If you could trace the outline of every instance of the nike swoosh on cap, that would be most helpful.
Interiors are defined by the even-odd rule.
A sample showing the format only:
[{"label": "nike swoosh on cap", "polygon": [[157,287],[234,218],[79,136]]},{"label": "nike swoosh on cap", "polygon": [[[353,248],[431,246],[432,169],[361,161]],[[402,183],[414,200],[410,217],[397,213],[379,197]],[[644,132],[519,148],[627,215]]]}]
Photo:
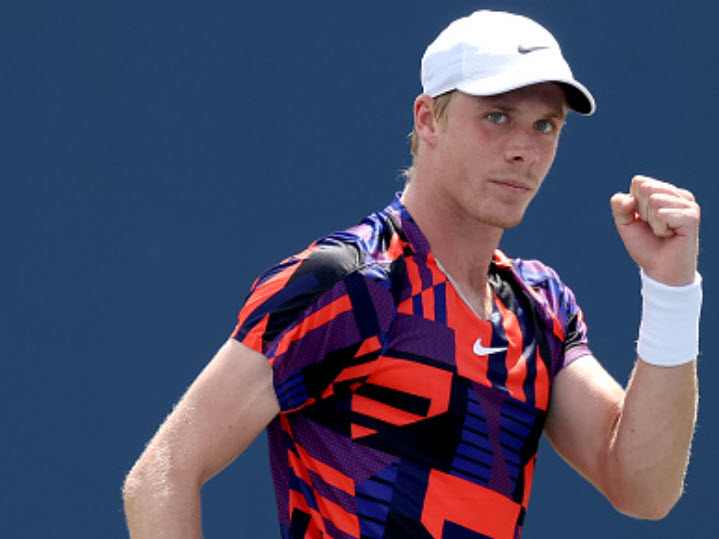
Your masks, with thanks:
[{"label": "nike swoosh on cap", "polygon": [[506,351],[509,347],[484,347],[482,344],[482,340],[480,336],[475,342],[473,346],[473,352],[479,356],[483,356]]},{"label": "nike swoosh on cap", "polygon": [[535,51],[544,49],[548,49],[551,47],[542,45],[536,46],[528,46],[520,45],[516,48],[520,54],[526,54]]}]

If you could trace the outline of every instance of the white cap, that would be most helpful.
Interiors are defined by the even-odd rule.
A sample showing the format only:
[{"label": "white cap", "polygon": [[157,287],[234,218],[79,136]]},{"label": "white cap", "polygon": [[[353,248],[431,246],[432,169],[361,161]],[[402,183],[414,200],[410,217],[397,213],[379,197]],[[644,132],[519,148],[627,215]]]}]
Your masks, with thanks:
[{"label": "white cap", "polygon": [[558,43],[549,31],[529,18],[509,13],[481,10],[453,22],[428,46],[422,59],[421,78],[424,93],[434,97],[455,89],[471,95],[484,96],[494,95],[541,82],[555,82],[560,84],[565,92],[569,106],[577,112],[588,115],[593,113],[596,107],[594,99],[586,87],[574,79],[571,69],[563,57]]}]

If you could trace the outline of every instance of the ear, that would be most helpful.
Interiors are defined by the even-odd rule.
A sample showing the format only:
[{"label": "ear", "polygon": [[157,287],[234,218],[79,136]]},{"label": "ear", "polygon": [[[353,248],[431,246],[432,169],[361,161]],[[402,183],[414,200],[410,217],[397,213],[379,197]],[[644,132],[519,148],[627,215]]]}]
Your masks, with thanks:
[{"label": "ear", "polygon": [[438,127],[438,123],[434,113],[433,99],[429,95],[423,94],[417,97],[414,103],[414,118],[415,128],[422,142],[431,146],[435,144]]}]

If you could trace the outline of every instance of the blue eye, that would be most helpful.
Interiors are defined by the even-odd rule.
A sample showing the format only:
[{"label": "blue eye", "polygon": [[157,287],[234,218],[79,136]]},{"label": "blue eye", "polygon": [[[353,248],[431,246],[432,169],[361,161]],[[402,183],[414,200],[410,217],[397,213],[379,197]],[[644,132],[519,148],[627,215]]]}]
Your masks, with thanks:
[{"label": "blue eye", "polygon": [[551,122],[547,121],[539,121],[535,123],[535,129],[543,133],[550,133],[554,131],[554,126]]},{"label": "blue eye", "polygon": [[495,112],[496,113],[491,113],[486,116],[488,120],[496,124],[502,124],[506,122],[507,120],[507,115],[503,113]]}]

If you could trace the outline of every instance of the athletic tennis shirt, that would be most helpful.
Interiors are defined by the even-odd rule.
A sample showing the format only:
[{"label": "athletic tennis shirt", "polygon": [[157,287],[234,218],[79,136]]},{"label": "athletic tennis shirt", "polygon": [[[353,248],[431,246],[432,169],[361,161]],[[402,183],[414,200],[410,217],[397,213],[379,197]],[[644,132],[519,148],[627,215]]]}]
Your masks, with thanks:
[{"label": "athletic tennis shirt", "polygon": [[274,385],[281,411],[268,427],[271,466],[283,538],[480,538],[513,539],[520,536],[530,491],[538,444],[545,420],[552,381],[562,367],[588,352],[584,319],[572,293],[551,269],[537,261],[509,260],[500,250],[495,253],[488,277],[494,292],[494,309],[488,320],[479,319],[461,298],[438,265],[422,232],[397,197],[384,211],[370,215],[357,226],[319,239],[303,252],[278,264],[255,281],[232,337],[268,357],[273,369]]}]

